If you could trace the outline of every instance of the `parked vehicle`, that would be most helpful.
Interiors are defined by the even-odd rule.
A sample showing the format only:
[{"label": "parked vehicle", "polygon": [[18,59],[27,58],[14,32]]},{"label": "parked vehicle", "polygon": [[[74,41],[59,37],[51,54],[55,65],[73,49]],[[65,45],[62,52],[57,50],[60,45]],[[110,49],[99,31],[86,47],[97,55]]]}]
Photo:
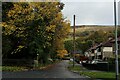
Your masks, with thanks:
[{"label": "parked vehicle", "polygon": [[95,59],[90,63],[93,64],[104,63],[109,63],[107,62],[106,62],[100,59]]},{"label": "parked vehicle", "polygon": [[83,60],[82,63],[86,63],[87,61],[88,60]]},{"label": "parked vehicle", "polygon": [[73,58],[70,58],[70,61],[73,61]]},{"label": "parked vehicle", "polygon": [[89,64],[92,62],[89,60],[82,60],[84,61],[80,61],[80,63],[84,63]]}]

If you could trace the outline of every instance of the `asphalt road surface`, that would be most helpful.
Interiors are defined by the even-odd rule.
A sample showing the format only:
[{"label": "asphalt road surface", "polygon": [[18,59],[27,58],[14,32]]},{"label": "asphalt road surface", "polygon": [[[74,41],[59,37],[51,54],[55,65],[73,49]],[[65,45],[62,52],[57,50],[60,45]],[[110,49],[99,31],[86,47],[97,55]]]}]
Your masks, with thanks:
[{"label": "asphalt road surface", "polygon": [[12,72],[2,72],[2,76],[3,80],[9,78],[13,79],[14,77],[14,79],[17,78],[15,79],[22,78],[35,78],[33,79],[38,78],[66,78],[64,79],[69,78],[71,78],[67,80],[70,80],[72,78],[76,78],[76,80],[89,80],[85,78],[87,77],[81,76],[79,74],[75,73],[72,72],[67,69],[68,64],[68,60],[65,60],[61,62],[57,64],[56,64],[53,66],[47,69],[43,70],[38,70],[34,71],[32,70],[26,71]]}]

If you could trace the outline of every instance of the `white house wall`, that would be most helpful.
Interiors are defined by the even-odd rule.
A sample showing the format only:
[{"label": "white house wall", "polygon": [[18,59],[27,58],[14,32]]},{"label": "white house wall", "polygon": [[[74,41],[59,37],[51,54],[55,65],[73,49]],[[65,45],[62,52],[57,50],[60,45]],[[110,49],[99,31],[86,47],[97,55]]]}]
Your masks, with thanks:
[{"label": "white house wall", "polygon": [[95,56],[95,54],[93,53],[91,54],[89,55],[91,56]]},{"label": "white house wall", "polygon": [[87,52],[85,52],[85,56],[88,57],[89,57],[89,53]]},{"label": "white house wall", "polygon": [[95,50],[95,53],[97,53],[97,50]]},{"label": "white house wall", "polygon": [[101,52],[97,52],[97,55],[102,55]]},{"label": "white house wall", "polygon": [[113,52],[113,48],[111,47],[104,47],[103,50],[103,52]]},{"label": "white house wall", "polygon": [[103,47],[103,58],[106,57],[112,57],[113,55],[113,47]]}]

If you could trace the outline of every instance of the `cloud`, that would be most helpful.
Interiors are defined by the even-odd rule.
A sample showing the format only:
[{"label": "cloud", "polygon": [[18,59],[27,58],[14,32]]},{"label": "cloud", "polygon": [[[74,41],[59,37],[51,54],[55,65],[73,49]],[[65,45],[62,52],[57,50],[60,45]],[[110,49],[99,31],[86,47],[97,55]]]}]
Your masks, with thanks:
[{"label": "cloud", "polygon": [[104,25],[104,24],[108,25],[112,25],[113,23],[113,3],[111,2],[63,2],[65,3],[65,7],[62,12],[63,12],[65,18],[66,17],[71,21],[71,25],[73,25],[73,15],[76,15],[76,24],[87,24],[89,23],[94,25],[98,24],[102,25],[100,24]]},{"label": "cloud", "polygon": [[118,25],[120,25],[120,1],[118,4]]},{"label": "cloud", "polygon": [[[62,2],[113,2],[115,0],[59,0]],[[118,3],[120,0],[116,0]]]}]

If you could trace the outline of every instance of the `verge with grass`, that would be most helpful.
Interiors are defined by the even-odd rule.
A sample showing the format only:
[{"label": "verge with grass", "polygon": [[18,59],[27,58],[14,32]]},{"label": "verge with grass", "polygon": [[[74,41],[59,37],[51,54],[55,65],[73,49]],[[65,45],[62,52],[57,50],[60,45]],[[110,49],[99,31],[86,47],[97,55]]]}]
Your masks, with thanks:
[{"label": "verge with grass", "polygon": [[73,61],[69,61],[68,64],[71,64],[69,65],[73,64]]},{"label": "verge with grass", "polygon": [[78,72],[82,75],[89,76],[89,77],[94,79],[98,79],[111,80],[109,79],[114,80],[115,80],[115,73],[107,72],[95,72],[85,71],[87,72],[83,71],[82,72]]},{"label": "verge with grass", "polygon": [[[85,68],[81,66],[77,65],[73,66],[75,67],[71,66],[68,66],[68,69],[73,72],[76,72],[81,75],[91,77],[89,78],[96,79],[109,80],[115,80],[115,73],[113,72],[106,72],[100,71],[88,70]],[[120,74],[119,77],[120,79]]]},{"label": "verge with grass", "polygon": [[60,62],[60,60],[58,61],[56,61],[52,63],[46,64],[38,64],[38,68],[37,66],[29,66],[31,67],[27,66],[29,67],[21,66],[0,66],[0,71],[8,71],[13,72],[22,71],[35,70],[39,70],[48,68]]},{"label": "verge with grass", "polygon": [[2,66],[0,66],[0,71],[2,71]]},{"label": "verge with grass", "polygon": [[68,66],[68,69],[72,71],[82,71],[86,69],[80,66],[73,66],[75,67],[71,66]]},{"label": "verge with grass", "polygon": [[2,71],[22,71],[26,69],[26,67],[22,67],[14,66],[2,66],[1,69],[2,67]]}]

